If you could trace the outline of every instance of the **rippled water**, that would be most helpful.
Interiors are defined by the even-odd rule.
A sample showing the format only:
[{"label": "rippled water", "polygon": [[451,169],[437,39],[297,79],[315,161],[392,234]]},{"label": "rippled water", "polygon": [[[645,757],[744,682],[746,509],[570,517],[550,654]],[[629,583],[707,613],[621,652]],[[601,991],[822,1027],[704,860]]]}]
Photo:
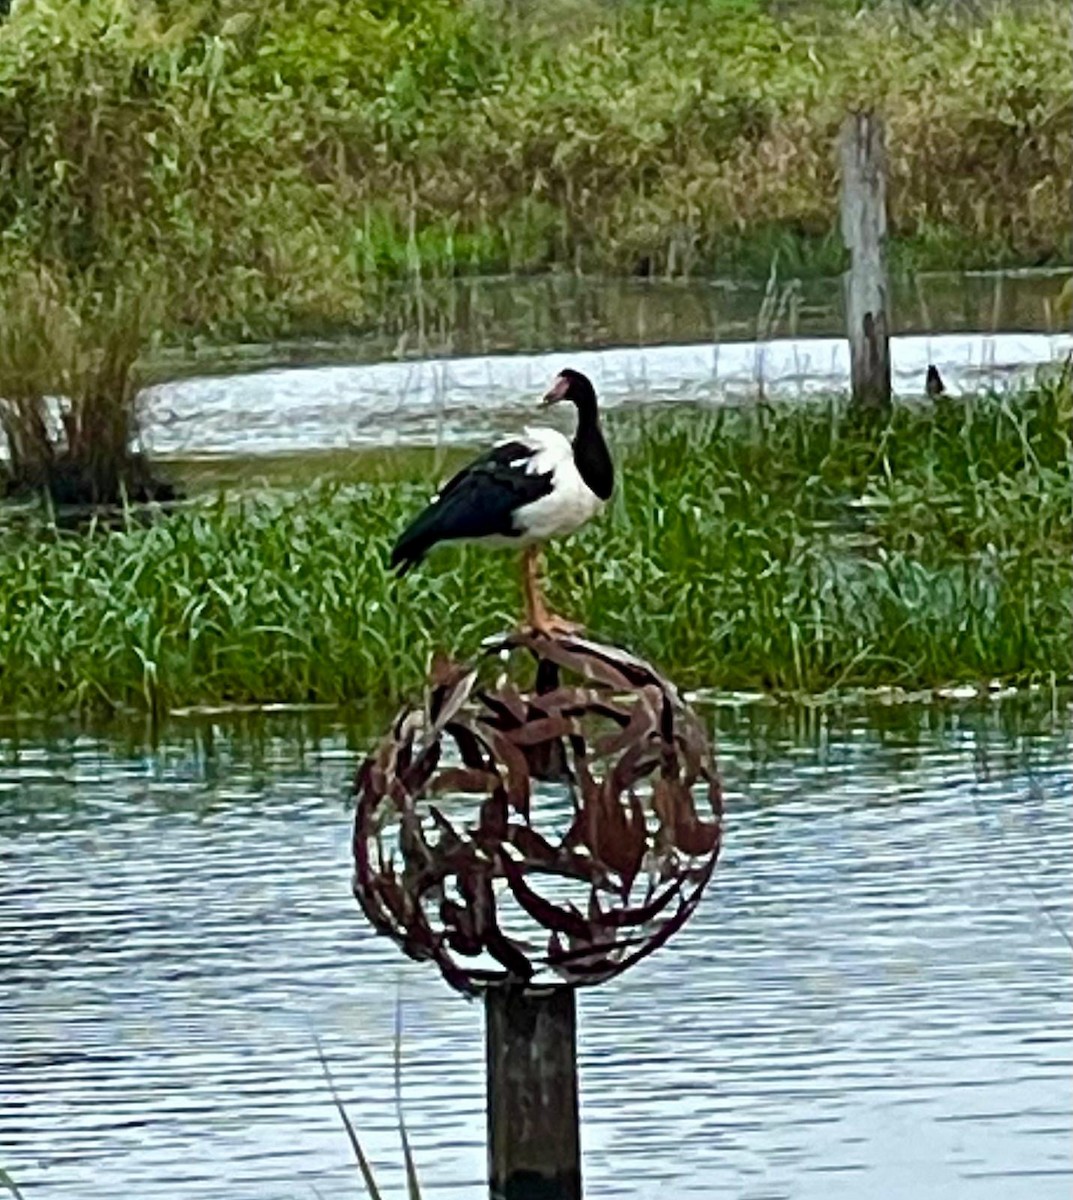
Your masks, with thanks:
[{"label": "rippled water", "polygon": [[[613,984],[582,995],[580,1040],[587,1195],[688,1197],[1056,1200],[1070,1194],[1071,947],[1070,940],[1071,711],[1042,701],[846,713],[770,712],[758,706],[714,709],[730,806],[726,851],[704,904],[674,945]],[[483,1195],[482,1013],[365,929],[350,893],[346,786],[362,738],[354,731],[282,722],[228,726],[173,725],[155,751],[84,735],[0,734],[0,1161],[28,1196],[268,1200],[362,1194],[317,1064],[311,1035],[321,1035],[348,1105],[395,1195],[402,1194],[390,1080],[394,988],[400,976],[405,1009],[404,1104],[429,1195]]]},{"label": "rippled water", "polygon": [[[716,403],[763,394],[791,398],[848,390],[849,364],[839,279],[789,280],[772,287],[764,280],[643,281],[553,277],[462,280],[437,290],[400,293],[401,307],[388,328],[360,338],[243,348],[201,368],[200,374],[150,388],[145,395],[145,443],[154,455],[192,457],[294,453],[390,443],[437,444],[483,440],[533,416],[533,404],[559,367],[572,363],[593,375],[605,405],[663,402]],[[1073,350],[1068,321],[1058,317],[1058,299],[1068,271],[892,277],[892,365],[896,393],[920,397],[928,364],[935,363],[951,393],[1005,386]],[[171,362],[169,370],[188,376],[197,366],[184,359]]]},{"label": "rippled water", "polygon": [[[377,328],[329,339],[203,348],[197,358],[212,370],[334,362],[376,362],[385,360],[545,352],[571,346],[580,348],[747,341],[759,338],[839,336],[845,332],[844,294],[840,278],[824,277],[646,279],[568,274],[474,277],[400,284],[393,296],[384,297]],[[1071,267],[987,272],[893,273],[889,281],[893,334],[1068,331],[1071,324],[1060,299]],[[155,366],[165,375],[197,369],[184,350],[159,356]]]},{"label": "rippled water", "polygon": [[[559,369],[571,365],[591,375],[605,407],[658,402],[716,403],[758,397],[797,399],[846,391],[849,385],[849,345],[841,338],[796,338],[761,342],[709,343],[382,363],[367,365],[306,367],[187,379],[149,389],[146,396],[146,443],[156,455],[251,455],[394,444],[444,444],[482,440],[537,417],[537,401]],[[952,395],[1031,380],[1035,371],[1073,351],[1073,336],[1041,334],[937,335],[891,339],[892,372],[896,394],[922,397],[927,366],[935,363]]]}]

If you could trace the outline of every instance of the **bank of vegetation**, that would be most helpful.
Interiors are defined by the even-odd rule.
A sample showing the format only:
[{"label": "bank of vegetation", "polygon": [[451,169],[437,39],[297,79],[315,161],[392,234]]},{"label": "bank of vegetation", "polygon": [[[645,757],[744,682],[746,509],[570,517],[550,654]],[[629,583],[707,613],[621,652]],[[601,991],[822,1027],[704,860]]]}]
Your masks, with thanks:
[{"label": "bank of vegetation", "polygon": [[1068,259],[1073,107],[1064,0],[1003,4],[742,0],[556,0],[538,5],[507,0],[324,1],[170,0],[22,0],[0,26],[0,274],[6,309],[26,272],[48,276],[77,310],[117,294],[157,297],[153,326],[169,337],[260,338],[366,326],[403,304],[410,319],[420,290],[453,274],[555,270],[671,275],[767,271],[776,252],[783,272],[837,269],[835,131],[850,106],[877,105],[890,121],[892,230],[897,261],[923,267],[1045,263]]},{"label": "bank of vegetation", "polygon": [[[1068,16],[1060,0],[1001,5],[684,0],[680,3],[486,0],[344,3],[145,0],[20,0],[0,25],[0,488],[98,505],[176,495],[137,455],[136,395],[153,346],[421,324],[441,282],[462,274],[567,270],[654,275],[838,270],[834,136],[847,108],[876,104],[888,117],[895,261],[919,267],[1049,263],[1068,256],[1073,85],[1059,28]],[[1069,597],[1068,378],[1020,396],[897,410],[884,430],[860,429],[841,406],[616,421],[627,486],[609,522],[551,556],[559,602],[584,614],[595,633],[639,647],[688,683],[798,690],[873,684],[928,686],[968,679],[1043,680],[1063,669]],[[429,483],[411,459],[390,478],[330,479],[309,491],[232,495],[73,534],[36,520],[0,526],[0,708],[42,711],[219,702],[385,699],[417,686],[434,645],[467,652],[517,614],[512,568],[500,558],[464,550],[399,586],[384,572],[388,543]]]},{"label": "bank of vegetation", "polygon": [[[864,425],[840,402],[617,416],[610,423],[623,483],[609,515],[549,554],[549,593],[561,610],[583,617],[593,636],[621,642],[650,657],[684,685],[800,692],[885,685],[915,689],[962,683],[1050,684],[1069,677],[1068,641],[1073,584],[1070,460],[1073,405],[1068,374],[1022,394],[896,406],[888,425]],[[353,704],[392,702],[419,689],[433,650],[472,655],[482,639],[519,619],[521,600],[514,555],[477,548],[446,548],[401,582],[386,569],[391,541],[432,488],[430,457],[409,453],[388,474],[377,460],[363,478],[329,478],[311,487],[202,497],[159,519],[133,513],[123,528],[71,532],[25,523],[0,535],[0,709],[39,712],[133,706],[158,712],[193,703],[318,702]]]}]

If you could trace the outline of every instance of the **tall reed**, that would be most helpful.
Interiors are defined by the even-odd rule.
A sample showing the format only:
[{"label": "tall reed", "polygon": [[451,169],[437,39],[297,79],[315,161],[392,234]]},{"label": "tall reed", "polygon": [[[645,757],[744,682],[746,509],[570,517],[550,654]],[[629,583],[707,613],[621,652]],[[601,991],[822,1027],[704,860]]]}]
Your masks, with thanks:
[{"label": "tall reed", "polygon": [[6,489],[10,494],[44,490],[61,502],[116,503],[124,497],[141,498],[151,494],[164,495],[168,489],[152,480],[137,449],[137,359],[148,341],[153,315],[153,293],[148,287],[136,291],[113,278],[100,293],[88,279],[77,290],[61,277],[47,271],[26,269],[0,290],[0,308],[5,314],[0,326],[0,428],[8,453]]}]

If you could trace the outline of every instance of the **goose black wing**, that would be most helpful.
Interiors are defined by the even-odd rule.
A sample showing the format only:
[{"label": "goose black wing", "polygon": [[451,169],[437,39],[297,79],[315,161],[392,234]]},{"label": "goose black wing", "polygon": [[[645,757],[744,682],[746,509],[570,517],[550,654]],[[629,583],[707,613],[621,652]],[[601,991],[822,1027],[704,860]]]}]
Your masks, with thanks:
[{"label": "goose black wing", "polygon": [[530,472],[531,461],[540,448],[521,441],[510,441],[494,447],[479,457],[452,477],[433,500],[404,531],[393,548],[390,564],[404,573],[419,563],[432,546],[441,541],[499,536],[517,536],[513,516],[516,510],[550,493],[552,489],[552,472]]}]

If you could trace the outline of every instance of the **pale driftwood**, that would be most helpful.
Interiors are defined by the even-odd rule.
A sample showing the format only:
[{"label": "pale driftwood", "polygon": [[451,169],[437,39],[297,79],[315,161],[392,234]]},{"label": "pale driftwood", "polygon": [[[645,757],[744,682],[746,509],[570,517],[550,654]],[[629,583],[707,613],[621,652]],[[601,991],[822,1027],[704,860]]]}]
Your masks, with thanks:
[{"label": "pale driftwood", "polygon": [[891,402],[888,289],[885,259],[886,227],[886,166],[884,128],[881,119],[869,111],[850,114],[843,124],[840,141],[842,176],[841,203],[841,232],[852,262],[844,280],[848,338],[850,343],[852,392],[855,403],[871,408],[883,408]]}]

